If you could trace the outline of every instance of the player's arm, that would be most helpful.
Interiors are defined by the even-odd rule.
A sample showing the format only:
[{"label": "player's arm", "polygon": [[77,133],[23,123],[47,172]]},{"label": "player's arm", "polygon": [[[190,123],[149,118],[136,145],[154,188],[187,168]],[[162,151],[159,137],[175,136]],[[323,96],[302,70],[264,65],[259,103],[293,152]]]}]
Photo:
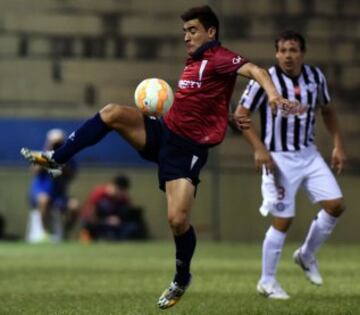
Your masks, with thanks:
[{"label": "player's arm", "polygon": [[[269,152],[257,134],[257,133],[252,124],[251,123],[248,129],[243,130],[243,134],[248,143],[251,145],[254,151],[254,156],[255,166],[258,171],[260,171],[262,166],[266,167],[265,168],[267,173],[273,172],[274,167],[274,163]],[[237,117],[246,117],[250,116],[250,110],[244,107],[239,104],[236,109],[234,116]]]},{"label": "player's arm", "polygon": [[277,107],[283,108],[281,109],[295,106],[295,104],[285,99],[280,95],[272,81],[271,78],[266,70],[250,62],[248,62],[242,66],[238,69],[237,74],[253,80],[257,81],[260,85],[265,91],[267,95],[269,104],[275,111]]},{"label": "player's arm", "polygon": [[329,106],[321,106],[321,114],[325,125],[327,129],[333,138],[334,148],[332,152],[331,163],[331,167],[336,170],[337,174],[340,174],[344,167],[347,157],[344,148],[341,132],[337,119],[337,116],[335,110]]}]

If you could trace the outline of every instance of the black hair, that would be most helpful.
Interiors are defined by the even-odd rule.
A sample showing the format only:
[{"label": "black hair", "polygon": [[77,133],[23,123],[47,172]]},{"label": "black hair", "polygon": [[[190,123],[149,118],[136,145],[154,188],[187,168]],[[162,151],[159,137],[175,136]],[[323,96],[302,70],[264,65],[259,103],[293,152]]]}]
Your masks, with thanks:
[{"label": "black hair", "polygon": [[219,37],[219,32],[220,28],[219,21],[217,16],[211,8],[207,5],[203,6],[195,7],[189,9],[181,15],[182,20],[185,22],[190,21],[188,20],[198,19],[200,22],[204,27],[206,31],[211,27],[213,27],[216,29],[216,33],[215,37],[217,41]]},{"label": "black hair", "polygon": [[276,51],[277,51],[279,47],[278,46],[279,41],[294,40],[298,42],[299,42],[300,48],[301,51],[304,52],[306,51],[306,43],[304,37],[299,33],[291,30],[287,30],[282,32],[278,35],[278,36],[275,41],[275,45]]},{"label": "black hair", "polygon": [[128,177],[124,175],[118,175],[113,179],[113,183],[118,187],[121,189],[125,189],[126,190],[130,188],[130,181]]}]

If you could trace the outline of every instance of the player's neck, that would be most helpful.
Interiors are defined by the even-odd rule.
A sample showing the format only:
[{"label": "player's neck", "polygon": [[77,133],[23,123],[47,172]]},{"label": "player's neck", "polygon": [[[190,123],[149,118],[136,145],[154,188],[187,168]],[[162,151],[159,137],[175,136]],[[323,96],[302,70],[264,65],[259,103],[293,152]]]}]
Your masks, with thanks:
[{"label": "player's neck", "polygon": [[217,40],[212,40],[210,41],[205,43],[196,50],[191,56],[193,59],[197,59],[201,58],[204,52],[209,49],[218,46],[222,44]]},{"label": "player's neck", "polygon": [[296,78],[300,76],[302,72],[302,65],[301,67],[297,69],[289,70],[283,69],[283,68],[279,66],[282,72],[287,76],[291,78]]}]

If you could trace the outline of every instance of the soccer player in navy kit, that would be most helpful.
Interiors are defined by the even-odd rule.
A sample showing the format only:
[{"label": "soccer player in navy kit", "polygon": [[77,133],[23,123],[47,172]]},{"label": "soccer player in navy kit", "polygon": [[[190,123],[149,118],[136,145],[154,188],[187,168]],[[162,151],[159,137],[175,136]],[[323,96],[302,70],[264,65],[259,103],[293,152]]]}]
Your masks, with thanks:
[{"label": "soccer player in navy kit", "polygon": [[[258,67],[237,54],[221,46],[218,40],[219,32],[218,18],[208,5],[189,9],[181,17],[183,21],[184,40],[188,56],[185,67],[178,84],[174,102],[168,113],[161,119],[153,119],[143,115],[136,107],[114,104],[109,104],[72,134],[62,148],[52,152],[39,152],[23,149],[22,153],[30,162],[44,166],[51,172],[59,172],[60,165],[65,163],[75,154],[86,147],[95,144],[112,130],[117,132],[136,149],[143,158],[157,163],[160,188],[166,192],[168,212],[168,221],[173,234],[176,248],[176,272],[173,281],[160,297],[158,304],[161,309],[169,308],[177,303],[191,282],[190,265],[196,244],[195,232],[190,223],[190,214],[199,178],[200,171],[206,162],[209,148],[222,142],[227,128],[229,100],[232,94],[237,74],[256,80],[266,91],[271,106],[290,108],[297,106],[280,96],[266,71]],[[247,128],[250,123],[249,117],[234,117],[238,128]]]}]

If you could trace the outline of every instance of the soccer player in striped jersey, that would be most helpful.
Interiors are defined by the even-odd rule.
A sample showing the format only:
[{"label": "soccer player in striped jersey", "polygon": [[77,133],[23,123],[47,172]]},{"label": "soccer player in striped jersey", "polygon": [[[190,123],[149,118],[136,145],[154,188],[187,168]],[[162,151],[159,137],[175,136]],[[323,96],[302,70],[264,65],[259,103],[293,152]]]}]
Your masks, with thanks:
[{"label": "soccer player in striped jersey", "polygon": [[[189,286],[191,280],[190,265],[196,245],[196,233],[190,222],[190,216],[201,169],[206,163],[209,149],[214,146],[220,144],[225,136],[228,122],[228,108],[237,75],[253,79],[260,83],[266,92],[271,106],[290,109],[298,107],[293,103],[285,99],[279,94],[266,70],[259,67],[239,55],[223,47],[219,41],[219,22],[216,15],[208,5],[189,9],[181,17],[183,21],[183,38],[188,56],[185,67],[179,81],[172,107],[160,120],[146,116],[133,106],[109,104],[93,117],[88,120],[70,136],[63,146],[54,152],[37,152],[23,148],[22,153],[30,162],[41,165],[53,173],[61,171],[58,166],[65,163],[78,152],[89,146],[94,145],[112,131],[116,132],[137,150],[142,157],[158,164],[159,187],[166,192],[168,212],[168,221],[173,234],[176,251],[176,271],[172,282],[159,298],[158,305],[161,309],[166,309],[176,304]],[[246,129],[250,123],[248,117],[235,116],[237,125]]]},{"label": "soccer player in striped jersey", "polygon": [[271,225],[266,233],[262,249],[262,274],[257,286],[258,292],[269,298],[286,299],[290,296],[285,292],[277,281],[276,274],[278,264],[287,232],[295,215],[295,198],[299,187],[304,188],[310,200],[319,205],[320,210],[312,222],[305,241],[294,253],[294,260],[303,270],[307,278],[314,284],[319,285],[323,284],[315,256],[316,252],[332,232],[344,210],[344,205],[342,193],[334,176],[318,151],[314,142],[316,113],[319,109],[325,124],[333,139],[333,147],[331,165],[339,174],[343,169],[346,157],[335,111],[329,103],[330,98],[325,77],[319,68],[304,64],[306,44],[302,35],[292,31],[284,31],[275,41],[277,65],[270,68],[269,72],[277,89],[282,96],[291,100],[298,100],[304,107],[300,113],[289,115],[278,110],[274,112],[267,106],[268,98],[261,86],[252,79],[241,97],[236,111],[236,115],[246,115],[256,110],[260,111],[261,131],[260,139],[252,126],[244,131],[244,135],[254,149],[255,163],[258,169],[262,168],[262,189],[263,201],[260,211],[264,216],[270,213],[272,217]]}]

